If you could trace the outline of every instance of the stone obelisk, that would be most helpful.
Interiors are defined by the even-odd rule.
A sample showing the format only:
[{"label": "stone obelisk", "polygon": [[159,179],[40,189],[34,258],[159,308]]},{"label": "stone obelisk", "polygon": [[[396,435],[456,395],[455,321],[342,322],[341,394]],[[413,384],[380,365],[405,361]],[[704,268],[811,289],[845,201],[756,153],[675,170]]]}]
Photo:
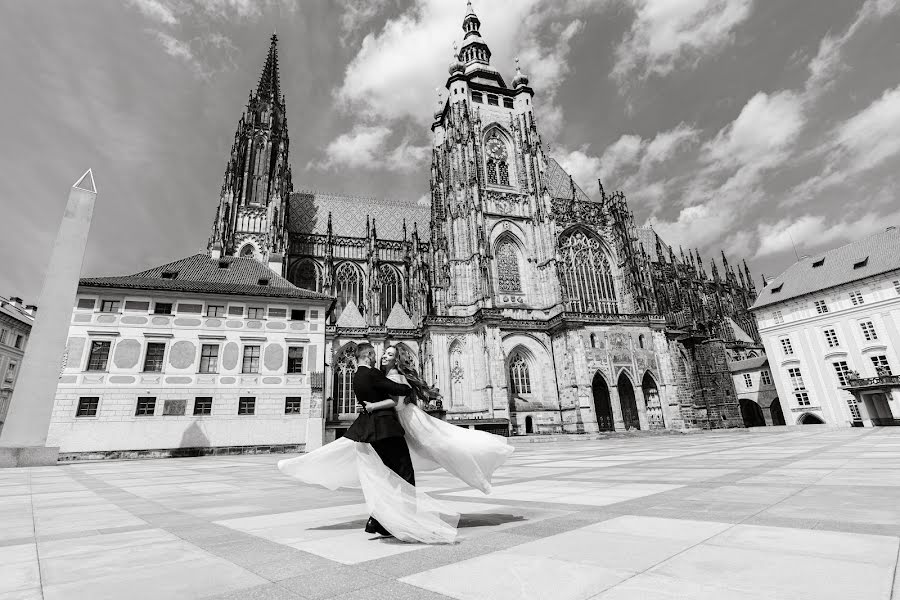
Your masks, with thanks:
[{"label": "stone obelisk", "polygon": [[0,438],[0,467],[51,465],[57,462],[59,447],[46,447],[49,426],[54,404],[62,357],[64,353],[97,193],[92,172],[90,168],[70,190],[68,200],[45,273],[42,291],[38,302],[39,308],[26,348],[20,371]]}]

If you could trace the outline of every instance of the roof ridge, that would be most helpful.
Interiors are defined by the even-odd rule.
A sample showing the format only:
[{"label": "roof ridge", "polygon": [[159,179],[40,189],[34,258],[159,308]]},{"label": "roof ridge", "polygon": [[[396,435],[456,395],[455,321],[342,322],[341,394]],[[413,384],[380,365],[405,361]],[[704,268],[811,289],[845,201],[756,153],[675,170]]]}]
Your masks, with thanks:
[{"label": "roof ridge", "polygon": [[427,209],[424,206],[418,205],[418,201],[409,201],[383,197],[355,195],[341,192],[331,192],[323,190],[304,189],[292,191],[292,195],[296,194],[300,195],[304,194],[316,196],[317,195],[328,196],[332,198],[351,200],[366,201],[374,203],[393,204],[416,208]]}]

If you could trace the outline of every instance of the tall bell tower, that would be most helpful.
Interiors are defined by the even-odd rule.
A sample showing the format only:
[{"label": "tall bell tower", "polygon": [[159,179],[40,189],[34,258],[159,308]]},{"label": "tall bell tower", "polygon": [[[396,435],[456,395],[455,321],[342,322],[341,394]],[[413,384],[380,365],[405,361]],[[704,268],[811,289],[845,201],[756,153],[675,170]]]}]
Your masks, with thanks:
[{"label": "tall bell tower", "polygon": [[220,194],[220,201],[208,246],[211,253],[218,251],[223,255],[252,257],[270,265],[281,265],[287,242],[286,222],[289,197],[292,191],[291,172],[289,161],[289,140],[284,97],[281,93],[278,67],[277,36],[272,34],[267,58],[255,92],[251,91],[246,108],[238,123]]},{"label": "tall bell tower", "polygon": [[469,1],[462,25],[463,39],[450,64],[445,97],[439,101],[432,126],[433,148],[431,183],[432,207],[431,221],[433,262],[432,282],[434,311],[439,314],[466,315],[485,307],[520,307],[546,304],[535,263],[553,259],[553,242],[543,230],[550,205],[544,187],[545,160],[533,112],[534,91],[519,66],[509,86],[496,68],[491,65],[491,50],[480,34],[480,21]]}]

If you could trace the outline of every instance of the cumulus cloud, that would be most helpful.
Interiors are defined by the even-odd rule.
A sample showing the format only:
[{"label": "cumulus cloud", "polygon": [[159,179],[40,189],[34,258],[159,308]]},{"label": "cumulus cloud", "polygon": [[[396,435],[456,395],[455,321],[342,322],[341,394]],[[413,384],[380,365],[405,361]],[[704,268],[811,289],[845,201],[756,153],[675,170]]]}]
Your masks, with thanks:
[{"label": "cumulus cloud", "polygon": [[384,169],[392,171],[409,172],[421,167],[422,162],[430,152],[429,147],[411,145],[409,140],[404,140],[392,150],[386,149],[392,133],[391,129],[385,126],[375,126],[357,125],[349,132],[340,135],[326,147],[324,160],[310,163],[307,167],[328,170],[335,170],[342,167],[370,169]]},{"label": "cumulus cloud", "polygon": [[137,7],[142,14],[147,17],[164,25],[174,25],[179,22],[172,7],[160,0],[131,0],[131,4]]},{"label": "cumulus cloud", "polygon": [[644,79],[652,74],[665,75],[671,72],[680,64],[695,65],[703,57],[719,50],[731,41],[735,29],[749,17],[753,0],[628,0],[635,10],[635,20],[616,50],[616,62],[612,74],[618,81],[625,81],[636,73]]},{"label": "cumulus cloud", "polygon": [[888,215],[881,215],[871,212],[855,217],[828,224],[825,217],[820,215],[804,215],[795,219],[783,219],[774,223],[763,223],[757,226],[760,243],[756,258],[796,250],[800,255],[842,242],[858,239],[883,230],[886,223],[896,223],[900,216],[900,211]]}]

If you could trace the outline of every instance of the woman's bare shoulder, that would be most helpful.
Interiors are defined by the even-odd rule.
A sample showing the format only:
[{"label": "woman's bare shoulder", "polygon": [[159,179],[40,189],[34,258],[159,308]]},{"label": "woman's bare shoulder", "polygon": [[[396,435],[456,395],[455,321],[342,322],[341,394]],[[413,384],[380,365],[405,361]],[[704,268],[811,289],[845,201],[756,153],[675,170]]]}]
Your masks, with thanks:
[{"label": "woman's bare shoulder", "polygon": [[398,370],[392,370],[386,375],[389,379],[397,383],[408,384],[408,382],[404,375],[402,375]]}]

